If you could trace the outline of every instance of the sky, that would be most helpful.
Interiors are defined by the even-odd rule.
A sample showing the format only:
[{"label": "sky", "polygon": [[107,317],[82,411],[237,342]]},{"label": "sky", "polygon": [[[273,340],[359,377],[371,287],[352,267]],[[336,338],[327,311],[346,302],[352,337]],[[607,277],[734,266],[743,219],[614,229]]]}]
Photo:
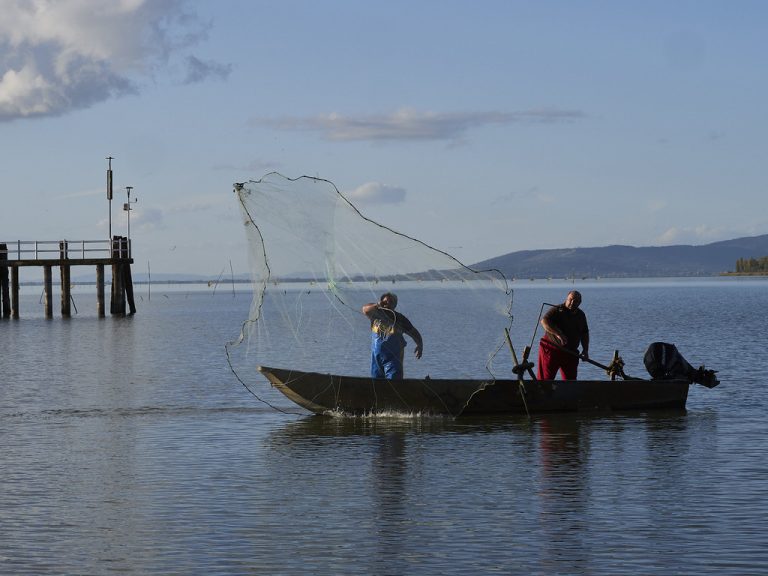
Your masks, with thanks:
[{"label": "sky", "polygon": [[[334,0],[0,0],[0,241],[107,239],[111,233],[127,235],[127,186],[132,188],[131,234],[136,271],[209,275],[247,272],[247,246],[233,185],[277,171],[291,178],[307,175],[328,179],[368,217],[450,253],[467,264],[519,250],[613,245],[653,246],[703,243],[768,233],[768,170],[764,167],[768,121],[768,2],[740,0],[696,1]],[[114,200],[106,200],[107,156],[113,157]]]}]

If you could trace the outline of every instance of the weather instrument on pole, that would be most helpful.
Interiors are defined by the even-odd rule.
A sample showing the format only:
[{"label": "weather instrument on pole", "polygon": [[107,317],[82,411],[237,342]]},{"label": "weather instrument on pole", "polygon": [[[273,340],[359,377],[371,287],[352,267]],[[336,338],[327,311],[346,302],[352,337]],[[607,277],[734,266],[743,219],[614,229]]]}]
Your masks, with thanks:
[{"label": "weather instrument on pole", "polygon": [[130,222],[130,214],[132,210],[132,205],[136,203],[139,200],[136,198],[131,201],[131,192],[133,188],[132,186],[126,186],[127,196],[127,202],[123,204],[123,210],[127,212],[127,229],[128,249],[129,253],[128,254],[129,258],[131,257]]}]

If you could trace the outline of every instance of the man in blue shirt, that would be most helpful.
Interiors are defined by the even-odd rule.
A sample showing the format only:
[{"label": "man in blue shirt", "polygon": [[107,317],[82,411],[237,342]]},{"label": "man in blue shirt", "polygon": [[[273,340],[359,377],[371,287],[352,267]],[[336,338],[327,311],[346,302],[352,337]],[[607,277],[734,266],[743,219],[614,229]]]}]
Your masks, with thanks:
[{"label": "man in blue shirt", "polygon": [[370,319],[372,332],[371,377],[376,378],[385,378],[395,380],[403,379],[404,375],[403,364],[404,350],[406,343],[403,333],[407,335],[414,340],[416,347],[414,353],[417,359],[421,358],[422,354],[423,343],[421,335],[405,315],[395,311],[397,304],[397,295],[388,292],[381,296],[379,302],[366,304],[362,308],[362,312]]}]

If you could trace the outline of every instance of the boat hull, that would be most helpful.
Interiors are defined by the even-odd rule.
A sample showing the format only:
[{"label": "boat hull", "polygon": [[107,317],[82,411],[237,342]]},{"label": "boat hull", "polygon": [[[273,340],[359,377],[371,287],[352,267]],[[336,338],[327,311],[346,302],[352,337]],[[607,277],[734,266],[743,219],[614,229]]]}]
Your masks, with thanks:
[{"label": "boat hull", "polygon": [[396,412],[451,415],[522,414],[565,412],[680,410],[685,408],[690,383],[685,380],[580,380],[566,381],[558,380],[538,381],[528,380],[521,383],[516,380],[406,379],[398,381],[318,373],[260,366],[259,370],[274,386],[295,403],[316,414],[339,413],[354,415]]}]

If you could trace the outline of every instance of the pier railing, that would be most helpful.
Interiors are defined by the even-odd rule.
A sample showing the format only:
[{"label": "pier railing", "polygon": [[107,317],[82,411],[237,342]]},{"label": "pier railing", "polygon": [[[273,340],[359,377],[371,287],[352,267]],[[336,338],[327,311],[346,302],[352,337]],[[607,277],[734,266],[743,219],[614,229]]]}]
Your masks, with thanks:
[{"label": "pier railing", "polygon": [[0,242],[0,259],[6,259],[10,261],[30,261],[71,259],[80,260],[118,258],[130,258],[131,251],[130,240],[125,239],[121,242],[112,241],[108,240],[68,240],[46,241],[26,241],[20,240]]}]

